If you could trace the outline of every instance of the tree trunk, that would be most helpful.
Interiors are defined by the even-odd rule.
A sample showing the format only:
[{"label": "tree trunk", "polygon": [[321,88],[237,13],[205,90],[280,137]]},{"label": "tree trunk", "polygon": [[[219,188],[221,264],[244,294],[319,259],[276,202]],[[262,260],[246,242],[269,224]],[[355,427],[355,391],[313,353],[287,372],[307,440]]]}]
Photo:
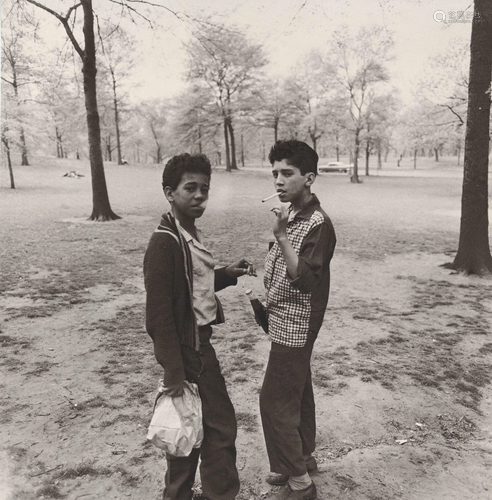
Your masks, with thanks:
[{"label": "tree trunk", "polygon": [[227,119],[228,118],[224,117],[224,125],[223,123],[224,129],[224,139],[225,143],[226,161],[226,171],[229,172],[231,171],[230,154],[229,145],[228,128]]},{"label": "tree trunk", "polygon": [[15,189],[15,185],[13,171],[10,152],[10,148],[9,143],[6,137],[3,137],[2,139],[3,145],[4,143],[7,159],[7,161],[10,179],[10,185],[11,189]]},{"label": "tree trunk", "polygon": [[315,135],[311,135],[311,139],[313,144],[313,149],[316,153],[317,151],[317,137]]},{"label": "tree trunk", "polygon": [[[21,153],[21,166],[29,166],[25,136],[23,127],[20,128],[19,142]],[[16,65],[15,63],[11,63],[11,65],[13,80],[12,84],[14,91],[15,99],[20,113],[20,105],[18,91],[18,85]]]},{"label": "tree trunk", "polygon": [[243,133],[241,133],[241,164],[243,168],[245,165],[244,147],[244,144]]},{"label": "tree trunk", "polygon": [[21,157],[21,165],[24,166],[29,166],[29,162],[28,159],[26,142],[25,137],[24,129],[21,127],[20,132],[20,137]]},{"label": "tree trunk", "polygon": [[439,155],[438,148],[434,148],[434,154],[436,163],[437,162],[439,161]]},{"label": "tree trunk", "polygon": [[112,72],[113,86],[113,97],[114,103],[115,125],[116,138],[117,160],[117,164],[122,165],[121,143],[119,123],[119,115],[117,99],[116,84],[115,78]]},{"label": "tree trunk", "polygon": [[63,156],[61,149],[61,136],[59,132],[59,130],[57,126],[55,126],[55,132],[56,144],[57,158],[62,158]]},{"label": "tree trunk", "polygon": [[417,150],[415,147],[414,152],[414,169],[418,168],[417,167]]},{"label": "tree trunk", "polygon": [[234,130],[232,124],[232,119],[228,116],[227,123],[230,138],[231,154],[231,170],[236,170],[238,169],[236,160],[236,156],[235,137]]},{"label": "tree trunk", "polygon": [[278,133],[279,123],[279,119],[277,116],[274,120],[274,141],[277,142],[278,140]]},{"label": "tree trunk", "polygon": [[369,166],[370,150],[370,146],[369,142],[366,143],[365,158],[365,175],[368,176],[369,176]]},{"label": "tree trunk", "polygon": [[380,170],[382,169],[382,157],[381,146],[379,143],[377,153],[378,162],[378,166],[377,169]]},{"label": "tree trunk", "polygon": [[82,70],[83,76],[85,104],[87,117],[89,148],[89,154],[91,169],[93,201],[93,208],[92,213],[89,219],[96,221],[105,221],[118,219],[121,218],[113,212],[110,205],[106,182],[102,155],[101,144],[100,123],[97,103],[96,80],[96,60],[92,4],[92,0],[81,0],[81,4],[84,12],[84,24],[83,29],[85,45],[85,49],[83,55],[83,66]]},{"label": "tree trunk", "polygon": [[358,161],[360,146],[360,142],[359,138],[360,130],[361,129],[357,128],[355,134],[355,143],[353,163],[353,167],[352,174],[349,180],[353,183],[361,183],[361,180],[359,179],[358,172]]},{"label": "tree trunk", "polygon": [[452,264],[446,266],[468,274],[486,275],[492,273],[492,259],[489,246],[488,227],[488,173],[489,133],[491,98],[490,94],[492,67],[492,3],[488,0],[475,0],[474,8],[475,18],[480,22],[473,22],[471,36],[467,118],[464,155],[464,172],[461,209],[461,220],[458,252]]},{"label": "tree trunk", "polygon": [[111,141],[111,137],[109,134],[106,139],[106,146],[107,160],[111,162],[112,160],[112,152]]},{"label": "tree trunk", "polygon": [[201,132],[201,128],[199,124],[198,126],[198,140],[199,154],[202,154],[202,144],[201,137],[202,139]]}]

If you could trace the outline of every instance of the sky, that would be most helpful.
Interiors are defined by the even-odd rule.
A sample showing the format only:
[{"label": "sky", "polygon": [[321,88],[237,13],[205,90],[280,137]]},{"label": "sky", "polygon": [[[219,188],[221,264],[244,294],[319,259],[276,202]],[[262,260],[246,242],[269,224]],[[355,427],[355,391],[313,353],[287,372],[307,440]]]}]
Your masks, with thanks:
[{"label": "sky", "polygon": [[[446,57],[447,47],[456,39],[470,40],[471,22],[455,23],[447,22],[459,11],[473,12],[472,0],[151,0],[172,9],[182,19],[212,16],[213,20],[243,29],[252,40],[263,45],[269,61],[266,74],[276,77],[285,77],[295,70],[295,64],[314,48],[324,48],[335,30],[343,29],[353,32],[363,26],[383,26],[394,40],[394,58],[389,67],[393,84],[400,92],[400,97],[407,103],[411,102],[414,84],[425,70],[426,61],[432,57]],[[191,23],[183,21],[164,9],[154,9],[148,12],[156,28],[150,29],[148,23],[141,22],[133,28],[139,41],[137,64],[134,74],[130,81],[130,99],[135,102],[145,99],[171,98],[183,90],[186,76],[186,57],[185,44],[191,37]],[[66,39],[65,30],[51,16],[44,14],[45,20],[50,26],[47,37]],[[65,11],[72,3],[65,0],[44,0],[45,5]],[[104,10],[116,7],[108,0],[94,0],[94,9],[102,16]]]},{"label": "sky", "polygon": [[[457,11],[473,12],[472,0],[205,0],[169,0],[166,4],[175,11],[193,16],[210,15],[226,23],[233,23],[244,29],[253,40],[264,45],[269,60],[268,73],[273,76],[285,76],[294,70],[295,63],[314,48],[322,48],[336,29],[345,29],[352,32],[363,26],[383,25],[394,40],[394,60],[389,67],[395,86],[399,88],[402,98],[407,102],[411,100],[413,84],[424,69],[427,60],[431,57],[446,57],[446,48],[457,38],[470,39],[471,22],[456,23],[444,22],[444,18],[450,21]],[[166,30],[158,31],[149,37],[144,44],[147,49],[142,57],[141,84],[136,95],[141,96],[171,97],[183,89],[183,80],[186,70],[186,61],[183,43],[191,37],[184,23],[175,22]]]}]

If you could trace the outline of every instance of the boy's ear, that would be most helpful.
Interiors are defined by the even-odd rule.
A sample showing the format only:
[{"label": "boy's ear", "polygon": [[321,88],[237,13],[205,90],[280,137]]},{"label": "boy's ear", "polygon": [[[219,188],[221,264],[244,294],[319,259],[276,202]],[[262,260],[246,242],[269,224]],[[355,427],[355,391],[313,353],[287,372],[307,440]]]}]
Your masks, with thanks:
[{"label": "boy's ear", "polygon": [[316,178],[315,174],[313,172],[309,172],[305,174],[305,183],[306,187],[310,187],[314,182]]},{"label": "boy's ear", "polygon": [[173,202],[174,200],[173,191],[170,186],[165,186],[164,189],[164,193],[166,198],[169,202]]}]

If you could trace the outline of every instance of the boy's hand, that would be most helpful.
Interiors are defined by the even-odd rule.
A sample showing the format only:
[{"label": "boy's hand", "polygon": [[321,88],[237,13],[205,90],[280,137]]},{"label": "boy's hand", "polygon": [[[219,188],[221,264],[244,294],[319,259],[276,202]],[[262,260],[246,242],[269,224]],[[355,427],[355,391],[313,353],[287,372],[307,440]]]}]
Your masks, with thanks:
[{"label": "boy's hand", "polygon": [[232,278],[237,278],[244,275],[257,276],[256,271],[253,265],[246,258],[242,258],[242,259],[226,267],[225,271],[228,276]]},{"label": "boy's hand", "polygon": [[274,235],[277,240],[280,238],[287,237],[287,233],[286,231],[288,220],[288,216],[289,216],[287,208],[284,205],[279,208],[273,208],[271,211],[275,214],[276,218],[274,223],[273,230]]},{"label": "boy's hand", "polygon": [[165,386],[163,389],[164,394],[165,394],[172,397],[179,397],[183,396],[184,390],[184,386],[183,382],[179,382],[179,383],[171,385]]}]

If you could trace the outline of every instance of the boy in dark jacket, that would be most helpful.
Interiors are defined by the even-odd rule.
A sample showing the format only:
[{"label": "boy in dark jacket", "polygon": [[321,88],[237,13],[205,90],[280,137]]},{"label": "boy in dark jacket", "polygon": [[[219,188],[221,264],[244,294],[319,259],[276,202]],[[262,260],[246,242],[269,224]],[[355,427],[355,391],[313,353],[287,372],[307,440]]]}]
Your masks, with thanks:
[{"label": "boy in dark jacket", "polygon": [[203,244],[200,232],[194,221],[203,214],[207,204],[212,166],[206,156],[183,154],[171,159],[165,166],[162,183],[165,196],[171,206],[171,212],[164,215],[159,226],[151,237],[144,259],[144,270],[146,293],[146,328],[153,341],[156,359],[163,366],[165,392],[174,398],[183,395],[183,381],[187,380],[198,385],[202,403],[204,438],[200,449],[194,449],[188,457],[176,457],[168,454],[163,500],[190,500],[199,458],[201,456],[200,472],[203,496],[210,500],[233,500],[239,490],[235,443],[237,429],[235,415],[214,349],[211,344],[212,325],[224,322],[222,309],[215,292],[237,283],[237,278],[245,274],[254,274],[254,268],[245,258],[227,267],[216,268],[213,257]]},{"label": "boy in dark jacket", "polygon": [[317,172],[318,155],[311,147],[299,140],[276,141],[269,154],[275,186],[281,203],[290,203],[289,207],[274,208],[275,218],[273,229],[276,240],[266,257],[264,278],[271,350],[260,397],[260,406],[263,429],[272,473],[266,480],[273,485],[284,485],[280,490],[272,493],[266,500],[315,500],[317,496],[316,488],[308,473],[317,470],[317,464],[312,454],[315,448],[315,406],[311,376],[310,360],[314,343],[322,323],[328,300],[330,281],[330,263],[336,243],[335,231],[327,214],[321,209],[319,200],[311,191]]}]

